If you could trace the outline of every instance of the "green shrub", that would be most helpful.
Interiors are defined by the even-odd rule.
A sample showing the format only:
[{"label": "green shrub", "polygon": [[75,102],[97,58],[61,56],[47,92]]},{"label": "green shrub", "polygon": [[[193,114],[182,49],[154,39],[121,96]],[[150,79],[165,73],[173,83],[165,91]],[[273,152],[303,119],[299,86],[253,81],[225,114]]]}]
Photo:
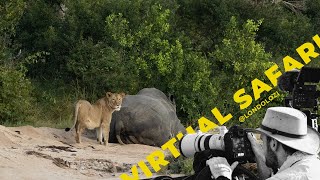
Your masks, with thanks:
[{"label": "green shrub", "polygon": [[159,173],[166,174],[181,174],[190,175],[194,173],[193,168],[193,158],[186,158],[181,156],[177,158],[175,158],[172,156],[167,156],[166,159],[167,160],[170,162],[164,169],[163,167]]},{"label": "green shrub", "polygon": [[31,95],[32,91],[32,86],[30,81],[25,77],[24,73],[10,68],[0,67],[0,122],[7,124],[17,124],[27,119],[32,113],[32,101],[33,99]]}]

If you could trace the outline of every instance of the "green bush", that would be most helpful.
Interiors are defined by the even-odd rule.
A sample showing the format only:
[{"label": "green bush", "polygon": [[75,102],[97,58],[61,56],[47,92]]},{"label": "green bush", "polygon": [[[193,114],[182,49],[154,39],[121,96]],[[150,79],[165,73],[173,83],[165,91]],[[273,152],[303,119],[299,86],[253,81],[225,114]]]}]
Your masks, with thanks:
[{"label": "green bush", "polygon": [[169,170],[171,174],[175,174],[180,173],[188,175],[190,175],[194,173],[193,168],[193,158],[185,158],[181,157],[183,158],[178,158],[173,161],[169,164]]},{"label": "green bush", "polygon": [[65,128],[72,125],[73,121],[72,117],[74,108],[74,103],[79,99],[86,99],[83,93],[78,89],[73,89],[72,85],[68,85],[61,81],[57,80],[46,81],[44,80],[33,80],[32,83],[34,87],[34,97],[36,97],[36,103],[34,107],[34,112],[32,121],[32,125],[37,126],[42,126],[60,128]]},{"label": "green bush", "polygon": [[160,172],[157,173],[164,174],[181,174],[190,175],[194,174],[193,165],[193,158],[186,158],[181,156],[177,158],[175,158],[172,156],[167,156],[166,159],[170,162],[167,167],[162,168]]},{"label": "green bush", "polygon": [[[232,113],[234,117],[230,122],[232,121],[237,124],[240,110],[239,104],[234,103],[233,96],[236,91],[242,88],[245,88],[247,94],[253,96],[251,85],[251,81],[257,78],[263,81],[265,78],[263,72],[273,64],[270,61],[272,55],[264,50],[264,46],[262,44],[255,42],[256,34],[262,22],[261,20],[256,22],[252,20],[247,20],[247,22],[239,25],[235,17],[231,17],[224,34],[224,37],[221,44],[217,45],[215,50],[210,55],[212,62],[213,78],[217,87],[218,93],[215,99],[218,107],[222,107],[226,106],[227,112],[234,111]],[[247,109],[241,111],[245,112],[252,107],[254,107],[255,101]],[[259,101],[263,99],[266,93],[263,93],[261,98]],[[220,100],[222,99],[227,101],[225,102]],[[261,119],[259,116],[257,119]]]},{"label": "green bush", "polygon": [[96,97],[89,97],[91,98],[95,98],[99,97],[107,91],[127,91],[131,87],[135,87],[135,81],[130,69],[126,69],[131,65],[129,63],[123,62],[119,53],[112,48],[104,45],[103,43],[98,43],[96,44],[90,39],[87,40],[81,40],[77,46],[72,50],[72,54],[69,58],[67,63],[68,69],[73,74],[77,81],[77,85],[81,88],[85,88],[87,92],[92,94],[96,94]]},{"label": "green bush", "polygon": [[25,77],[24,73],[10,68],[0,67],[0,122],[3,123],[17,124],[27,119],[32,113],[32,101],[33,99],[31,95],[32,91],[32,86],[30,81]]}]

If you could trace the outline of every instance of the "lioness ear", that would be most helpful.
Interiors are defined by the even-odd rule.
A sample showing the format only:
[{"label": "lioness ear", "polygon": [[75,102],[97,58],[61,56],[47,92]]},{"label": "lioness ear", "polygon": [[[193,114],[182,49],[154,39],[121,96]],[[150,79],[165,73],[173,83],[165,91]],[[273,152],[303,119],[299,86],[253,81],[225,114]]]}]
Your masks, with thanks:
[{"label": "lioness ear", "polygon": [[106,95],[108,98],[111,97],[112,93],[111,92],[107,92]]},{"label": "lioness ear", "polygon": [[122,99],[126,94],[123,92],[119,94],[122,96]]}]

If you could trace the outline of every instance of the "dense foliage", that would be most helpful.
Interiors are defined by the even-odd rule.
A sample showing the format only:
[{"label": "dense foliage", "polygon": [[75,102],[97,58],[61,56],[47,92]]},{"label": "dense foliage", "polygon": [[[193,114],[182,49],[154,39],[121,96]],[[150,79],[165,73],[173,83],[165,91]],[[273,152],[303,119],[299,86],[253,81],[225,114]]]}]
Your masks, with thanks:
[{"label": "dense foliage", "polygon": [[13,38],[17,35],[16,34],[15,28],[19,21],[22,15],[25,4],[22,0],[13,1],[1,1],[0,6],[0,12],[1,16],[0,23],[0,90],[0,122],[5,123],[9,123],[13,124],[19,121],[23,121],[30,118],[33,98],[31,92],[32,94],[32,86],[30,81],[26,78],[25,73],[25,68],[22,67],[20,61],[20,53],[16,53],[16,46],[18,45],[13,42]]},{"label": "dense foliage", "polygon": [[[224,113],[239,112],[239,106],[233,102],[233,95],[239,88],[250,88],[250,82],[255,78],[264,79],[264,73],[274,62],[279,64],[285,55],[297,56],[295,50],[301,44],[309,40],[319,32],[320,18],[318,1],[306,0],[302,9],[292,9],[287,3],[267,1],[239,0],[184,0],[180,1],[152,0],[99,0],[95,1],[81,0],[77,1],[65,0],[1,0],[0,5],[0,82],[0,122],[18,122],[28,120],[32,114],[31,107],[46,114],[46,118],[40,118],[41,114],[34,113],[32,119],[56,122],[69,120],[73,101],[83,97],[93,102],[107,91],[123,91],[129,94],[134,94],[144,87],[155,87],[166,93],[174,94],[176,98],[178,114],[185,125],[194,124],[201,115],[211,117],[211,109],[217,107]],[[256,126],[261,118],[261,113],[248,120],[250,126]],[[232,123],[237,123],[237,117],[235,117]]]}]

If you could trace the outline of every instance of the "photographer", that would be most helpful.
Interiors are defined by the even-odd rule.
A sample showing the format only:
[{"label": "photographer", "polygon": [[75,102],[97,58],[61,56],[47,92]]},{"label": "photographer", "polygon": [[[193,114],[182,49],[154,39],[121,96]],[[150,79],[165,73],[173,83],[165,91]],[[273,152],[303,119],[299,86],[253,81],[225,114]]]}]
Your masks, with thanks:
[{"label": "photographer", "polygon": [[[307,125],[307,118],[305,114],[300,111],[293,108],[283,107],[271,107],[273,108],[268,108],[262,123],[261,127],[257,129],[261,134],[261,138],[263,142],[262,147],[256,141],[252,133],[248,134],[249,139],[257,162],[260,179],[277,180],[282,180],[286,179],[291,180],[316,180],[320,179],[320,160],[318,159],[318,155],[320,148],[320,134]],[[212,175],[215,179],[231,179],[231,175],[237,163],[237,161],[230,166],[224,157],[214,157],[206,161],[209,167]]]}]

